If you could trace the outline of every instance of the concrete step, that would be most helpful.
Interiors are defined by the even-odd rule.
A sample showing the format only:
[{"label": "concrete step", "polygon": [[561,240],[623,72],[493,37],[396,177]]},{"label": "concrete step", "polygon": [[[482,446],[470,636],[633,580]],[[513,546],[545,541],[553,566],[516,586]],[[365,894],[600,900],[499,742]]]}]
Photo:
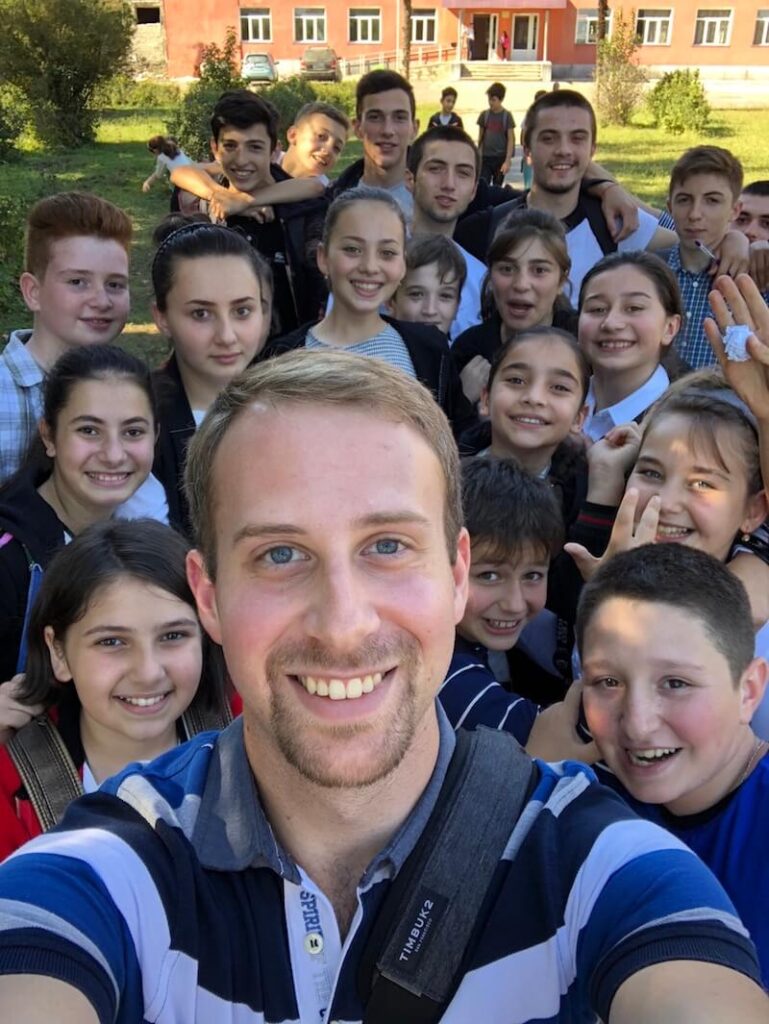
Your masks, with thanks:
[{"label": "concrete step", "polygon": [[551,67],[550,63],[534,62],[494,61],[472,61],[460,63],[460,77],[464,79],[492,81],[549,81]]}]

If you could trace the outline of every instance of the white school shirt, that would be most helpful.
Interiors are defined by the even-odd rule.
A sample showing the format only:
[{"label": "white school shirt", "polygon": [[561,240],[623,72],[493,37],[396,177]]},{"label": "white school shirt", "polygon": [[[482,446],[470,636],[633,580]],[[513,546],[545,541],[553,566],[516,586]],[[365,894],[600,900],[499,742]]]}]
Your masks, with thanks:
[{"label": "white school shirt", "polygon": [[658,365],[651,377],[643,384],[620,402],[599,411],[595,410],[595,398],[593,381],[591,377],[586,403],[589,411],[582,432],[594,442],[602,439],[613,427],[633,421],[648,409],[669,387],[670,381],[667,373],[662,365]]},{"label": "white school shirt", "polygon": [[[594,234],[588,218],[584,217],[574,228],[567,230],[566,237],[568,253],[572,263],[569,278],[571,286],[570,297],[573,305],[576,305],[582,281],[587,272],[605,255]],[[646,249],[659,225],[657,219],[643,210],[638,210],[639,228],[628,237],[617,244],[618,251],[623,252]]]},{"label": "white school shirt", "polygon": [[486,265],[455,242],[465,260],[467,268],[467,276],[460,297],[458,309],[449,331],[449,341],[450,345],[464,331],[471,327],[481,323],[481,290],[483,281],[487,271]]}]

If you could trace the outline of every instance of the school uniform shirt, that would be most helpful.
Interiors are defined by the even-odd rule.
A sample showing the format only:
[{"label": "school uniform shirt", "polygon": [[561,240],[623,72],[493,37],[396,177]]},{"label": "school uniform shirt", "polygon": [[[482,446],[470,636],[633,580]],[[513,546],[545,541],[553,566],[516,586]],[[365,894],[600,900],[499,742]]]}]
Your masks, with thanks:
[{"label": "school uniform shirt", "polygon": [[451,344],[465,331],[482,322],[481,310],[482,292],[482,285],[487,273],[487,266],[455,242],[465,260],[467,271],[467,276],[461,292],[458,309],[449,331],[449,343]]},{"label": "school uniform shirt", "polygon": [[625,423],[637,422],[650,407],[669,387],[670,381],[668,374],[662,365],[658,365],[651,376],[640,387],[620,401],[599,411],[595,409],[596,403],[593,380],[591,379],[586,400],[588,412],[582,432],[593,441],[599,441],[615,427]]}]

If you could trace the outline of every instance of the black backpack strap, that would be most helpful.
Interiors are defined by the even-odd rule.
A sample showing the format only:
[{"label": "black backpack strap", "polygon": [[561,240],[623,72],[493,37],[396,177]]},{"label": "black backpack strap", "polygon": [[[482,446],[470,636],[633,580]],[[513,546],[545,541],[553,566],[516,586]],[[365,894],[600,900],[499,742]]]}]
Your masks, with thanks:
[{"label": "black backpack strap", "polygon": [[46,714],[35,719],[16,732],[7,744],[7,750],[17,770],[43,830],[47,831],[59,822],[67,806],[75,799],[83,794],[81,779],[57,728]]},{"label": "black backpack strap", "polygon": [[202,708],[194,701],[181,716],[181,724],[185,739],[189,740],[200,733],[208,731],[218,731],[223,729],[233,721],[229,706],[225,703],[222,711]]},{"label": "black backpack strap", "polygon": [[365,1005],[364,1024],[416,1024],[439,1021],[461,980],[461,967],[500,859],[522,810],[539,777],[536,767],[509,734],[482,728],[471,732],[459,729],[456,748],[435,808],[414,850],[397,875],[380,910],[364,950],[358,981]]}]

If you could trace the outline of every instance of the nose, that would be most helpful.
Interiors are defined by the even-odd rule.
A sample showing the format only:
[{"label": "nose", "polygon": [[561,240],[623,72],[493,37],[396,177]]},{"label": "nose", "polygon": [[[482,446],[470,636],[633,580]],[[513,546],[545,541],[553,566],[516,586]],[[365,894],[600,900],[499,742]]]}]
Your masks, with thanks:
[{"label": "nose", "polygon": [[613,331],[622,329],[625,325],[625,318],[620,308],[612,306],[606,311],[601,324],[602,328],[608,331]]},{"label": "nose", "polygon": [[543,405],[547,397],[547,383],[543,380],[533,379],[528,386],[523,397],[525,403],[536,405]]},{"label": "nose", "polygon": [[229,315],[225,315],[219,321],[216,341],[221,345],[228,347],[234,344],[237,339],[237,335],[233,321]]},{"label": "nose", "polygon": [[439,314],[437,296],[429,292],[425,294],[422,303],[422,312],[424,316],[427,316],[437,318]]},{"label": "nose", "polygon": [[94,288],[89,298],[89,304],[93,307],[102,310],[109,309],[112,305],[112,296],[104,283],[94,285]]},{"label": "nose", "polygon": [[123,440],[117,431],[110,431],[105,433],[100,452],[101,459],[106,465],[117,466],[123,462],[125,455]]},{"label": "nose", "polygon": [[308,617],[307,627],[310,637],[320,642],[330,651],[344,652],[349,658],[354,657],[364,640],[375,635],[380,625],[380,618],[373,604],[366,581],[354,566],[346,562],[325,568],[317,587]]},{"label": "nose", "polygon": [[654,696],[643,689],[636,689],[632,686],[628,686],[622,701],[621,712],[622,724],[625,735],[632,742],[642,744],[647,743],[651,739],[658,724],[659,718],[657,702]]},{"label": "nose", "polygon": [[691,204],[689,212],[689,220],[699,220],[702,216],[704,211],[703,208],[703,203],[701,199],[695,196]]},{"label": "nose", "polygon": [[526,602],[524,596],[522,587],[518,579],[514,579],[509,582],[500,598],[499,604],[500,610],[514,618],[522,617],[526,610]]},{"label": "nose", "polygon": [[151,692],[158,684],[164,682],[166,678],[166,671],[152,644],[137,645],[132,663],[132,678],[135,684],[147,692]]},{"label": "nose", "polygon": [[359,267],[360,271],[366,274],[372,275],[376,273],[378,269],[378,265],[377,261],[376,252],[373,247],[363,246],[361,250],[359,261]]},{"label": "nose", "polygon": [[654,489],[660,499],[660,515],[663,519],[665,512],[678,511],[681,509],[684,499],[684,489],[680,482],[674,479],[667,479]]}]

